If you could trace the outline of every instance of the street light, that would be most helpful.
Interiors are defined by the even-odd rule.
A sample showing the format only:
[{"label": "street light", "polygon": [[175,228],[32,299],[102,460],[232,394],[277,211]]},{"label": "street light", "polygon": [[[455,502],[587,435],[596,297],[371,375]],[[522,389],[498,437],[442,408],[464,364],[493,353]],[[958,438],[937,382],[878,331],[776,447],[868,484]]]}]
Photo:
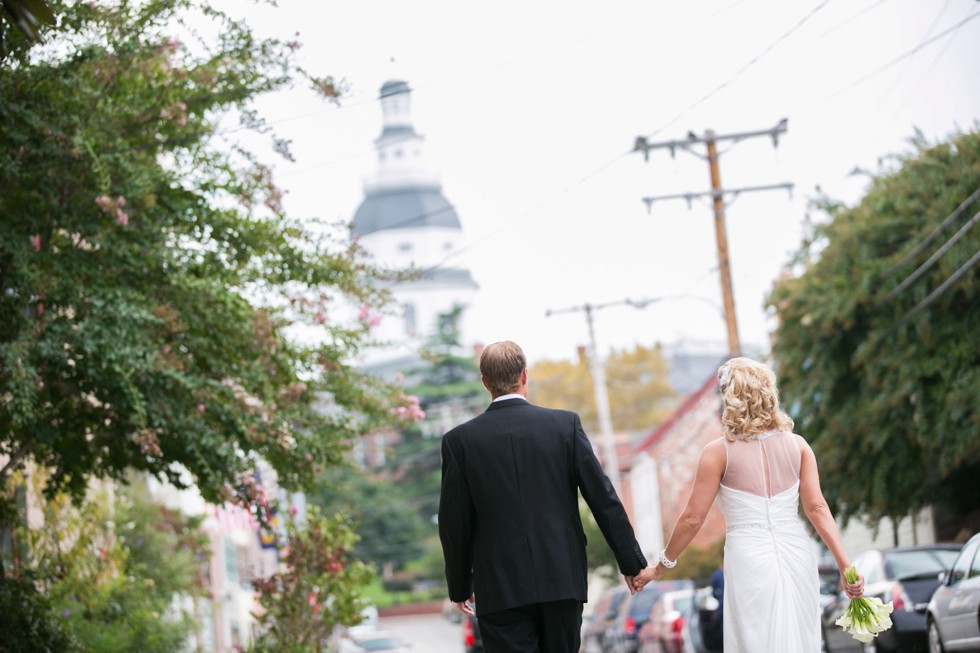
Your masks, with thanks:
[{"label": "street light", "polygon": [[607,476],[618,494],[620,493],[620,473],[614,438],[607,387],[604,362],[600,358],[596,342],[593,320],[593,312],[603,308],[619,305],[628,305],[640,310],[662,298],[648,298],[639,300],[628,299],[596,305],[589,304],[556,310],[547,310],[544,316],[549,317],[555,314],[562,313],[584,311],[586,315],[589,335],[589,353],[590,373],[592,377],[597,411]]}]

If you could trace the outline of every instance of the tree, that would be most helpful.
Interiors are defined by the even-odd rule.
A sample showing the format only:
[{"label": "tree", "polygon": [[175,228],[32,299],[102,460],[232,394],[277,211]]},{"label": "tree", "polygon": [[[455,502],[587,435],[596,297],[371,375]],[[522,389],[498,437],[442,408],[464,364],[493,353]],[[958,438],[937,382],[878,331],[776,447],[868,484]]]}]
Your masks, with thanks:
[{"label": "tree", "polygon": [[[382,305],[381,278],[339,228],[288,218],[270,168],[240,142],[228,122],[239,116],[243,128],[264,133],[270,129],[251,109],[256,97],[302,80],[333,101],[341,91],[331,78],[318,78],[295,66],[297,43],[257,38],[245,24],[197,0],[151,0],[110,4],[49,1],[62,23],[45,46],[18,41],[0,65],[0,215],[0,482],[31,459],[51,471],[50,494],[66,489],[80,497],[90,476],[121,478],[131,469],[144,470],[180,487],[186,469],[206,499],[219,503],[236,494],[248,501],[243,483],[260,456],[276,468],[282,486],[293,487],[311,481],[320,467],[339,460],[344,447],[370,420],[387,419],[390,390],[351,367],[351,362],[370,341],[369,324],[346,309],[349,304]],[[317,330],[317,338],[301,341],[286,334],[296,324]],[[274,148],[289,158],[288,144],[272,136]],[[326,398],[334,407],[327,416],[315,406]]]},{"label": "tree", "polygon": [[399,569],[423,553],[422,541],[433,529],[430,522],[422,518],[418,504],[406,495],[413,493],[413,488],[406,488],[404,482],[397,482],[347,466],[338,466],[325,471],[318,488],[308,495],[309,501],[326,514],[348,514],[359,537],[351,552],[356,558],[373,563],[380,571],[388,567]]},{"label": "tree", "polygon": [[37,42],[41,36],[41,25],[54,26],[57,22],[56,18],[44,0],[3,0],[0,4],[0,60],[6,55],[5,30],[4,21],[10,21],[16,26],[24,39],[29,42]]},{"label": "tree", "polygon": [[[613,351],[606,362],[607,385],[612,420],[615,430],[631,431],[648,429],[665,418],[669,408],[664,402],[673,395],[667,376],[667,367],[658,344],[650,348],[638,345],[631,350]],[[529,393],[533,402],[544,406],[574,410],[579,413],[587,433],[598,429],[598,419],[595,407],[594,390],[588,362],[583,356],[574,362],[545,360],[537,363],[529,369]]]},{"label": "tree", "polygon": [[[21,538],[31,563],[28,574],[45,593],[50,615],[58,619],[83,651],[94,653],[128,651],[155,653],[183,652],[195,626],[193,615],[174,607],[174,597],[201,598],[206,594],[201,578],[202,565],[207,555],[207,538],[199,529],[201,518],[188,516],[155,503],[139,480],[113,498],[105,487],[91,491],[85,500],[74,506],[64,494],[53,497],[43,504],[44,528],[22,529]],[[31,633],[10,629],[4,637],[28,638]],[[36,475],[31,482],[44,482]]]},{"label": "tree", "polygon": [[[957,209],[980,188],[980,133],[973,132],[932,147],[920,141],[896,171],[874,177],[865,197],[854,208],[824,201],[829,221],[816,227],[797,255],[803,273],[776,284],[769,301],[779,320],[773,349],[784,399],[801,432],[811,440],[821,465],[823,487],[834,508],[846,517],[860,515],[897,520],[932,503],[961,527],[966,516],[980,509],[980,392],[980,345],[980,268],[976,267],[980,229],[970,229],[978,204]],[[946,243],[951,247],[933,261],[930,256]]]},{"label": "tree", "polygon": [[253,653],[304,653],[327,650],[326,645],[337,625],[357,623],[363,606],[354,589],[369,582],[372,573],[362,562],[350,559],[350,551],[357,538],[345,518],[338,516],[329,517],[322,515],[318,509],[310,507],[302,523],[292,519],[287,521],[288,546],[281,554],[282,570],[267,579],[254,582],[264,612],[259,617],[260,633],[247,649]]}]

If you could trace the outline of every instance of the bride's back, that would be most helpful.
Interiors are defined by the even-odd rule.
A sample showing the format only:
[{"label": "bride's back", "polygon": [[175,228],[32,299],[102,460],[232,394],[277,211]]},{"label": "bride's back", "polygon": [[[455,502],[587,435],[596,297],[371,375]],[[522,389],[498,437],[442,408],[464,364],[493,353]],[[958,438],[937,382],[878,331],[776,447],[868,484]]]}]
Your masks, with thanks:
[{"label": "bride's back", "polygon": [[725,487],[763,497],[773,497],[793,487],[800,480],[801,450],[795,434],[783,431],[771,431],[734,442],[725,440],[727,459],[726,468],[721,482]]}]

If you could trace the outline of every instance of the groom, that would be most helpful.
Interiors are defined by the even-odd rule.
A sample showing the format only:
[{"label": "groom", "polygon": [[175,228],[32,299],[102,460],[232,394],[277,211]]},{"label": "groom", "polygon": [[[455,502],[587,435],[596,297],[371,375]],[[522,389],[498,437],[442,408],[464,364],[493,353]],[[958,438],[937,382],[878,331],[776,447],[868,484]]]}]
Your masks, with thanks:
[{"label": "groom", "polygon": [[465,615],[476,614],[487,653],[538,651],[542,653],[578,653],[583,604],[587,599],[586,540],[579,515],[578,495],[581,490],[631,590],[633,576],[647,565],[622,505],[602,469],[575,413],[538,407],[527,402],[527,361],[519,345],[505,340],[487,346],[480,357],[481,378],[493,401],[484,413],[446,433],[442,443],[442,484],[439,511],[439,530],[445,559],[449,597]]}]

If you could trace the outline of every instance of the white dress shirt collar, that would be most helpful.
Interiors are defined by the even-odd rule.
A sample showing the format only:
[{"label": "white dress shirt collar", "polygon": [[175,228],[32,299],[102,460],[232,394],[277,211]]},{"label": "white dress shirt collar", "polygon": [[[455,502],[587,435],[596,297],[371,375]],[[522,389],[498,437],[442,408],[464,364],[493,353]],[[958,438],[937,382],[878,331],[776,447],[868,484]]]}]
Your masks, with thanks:
[{"label": "white dress shirt collar", "polygon": [[498,397],[491,402],[494,403],[501,401],[513,399],[517,398],[518,399],[522,399],[526,400],[526,396],[525,398],[522,394],[512,393],[513,394],[508,394]]}]

